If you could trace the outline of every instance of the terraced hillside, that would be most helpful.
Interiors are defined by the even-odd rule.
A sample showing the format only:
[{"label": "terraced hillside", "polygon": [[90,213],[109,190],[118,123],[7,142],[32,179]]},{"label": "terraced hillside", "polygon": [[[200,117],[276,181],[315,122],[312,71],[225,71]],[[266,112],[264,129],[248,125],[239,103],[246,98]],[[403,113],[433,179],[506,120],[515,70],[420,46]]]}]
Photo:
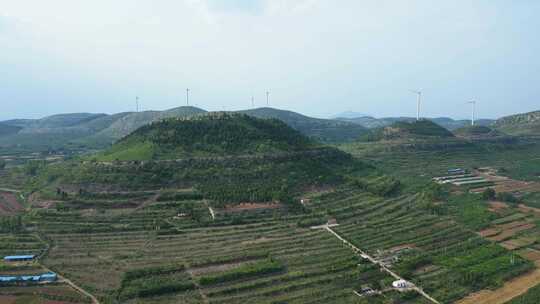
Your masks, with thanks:
[{"label": "terraced hillside", "polygon": [[447,139],[455,136],[449,131],[431,121],[424,119],[418,121],[408,122],[400,121],[396,122],[389,126],[372,130],[371,132],[361,138],[363,141],[376,141],[407,140],[416,140],[439,139]]},{"label": "terraced hillside", "polygon": [[[140,201],[140,205],[110,208],[116,204],[101,205],[99,213],[93,207],[66,202],[53,208],[38,210],[28,223],[42,231],[53,244],[44,262],[50,268],[69,278],[84,289],[93,293],[106,303],[353,303],[387,303],[400,298],[400,294],[388,291],[385,298],[376,296],[363,300],[353,293],[367,283],[388,288],[392,279],[361,259],[334,237],[324,231],[297,227],[295,223],[300,217],[290,215],[270,216],[239,213],[233,223],[227,216],[208,222],[210,214],[206,209],[206,218],[177,215],[179,208],[186,204],[206,205],[204,201],[186,201],[148,200],[155,194],[142,193],[129,196],[131,201]],[[110,195],[109,200],[118,202],[125,199],[124,194]],[[166,286],[153,286],[157,281]],[[416,303],[427,303],[419,299]]]},{"label": "terraced hillside", "polygon": [[476,125],[474,126],[469,126],[455,130],[454,133],[456,136],[470,139],[474,139],[491,138],[504,136],[503,132],[498,131],[486,126],[480,126]]},{"label": "terraced hillside", "polygon": [[442,217],[429,211],[426,204],[418,197],[405,197],[383,200],[365,193],[356,194],[347,191],[323,196],[313,204],[313,209],[328,210],[341,224],[335,229],[340,235],[391,267],[405,278],[414,282],[435,298],[443,303],[450,303],[461,298],[474,291],[490,286],[495,286],[501,282],[525,272],[531,268],[531,263],[519,258],[512,263],[511,254],[501,247],[492,244],[459,224],[451,217]]},{"label": "terraced hillside", "polygon": [[144,127],[116,144],[110,149],[95,156],[54,165],[38,167],[36,175],[32,180],[32,188],[50,194],[58,188],[71,193],[83,191],[112,190],[154,190],[164,188],[196,188],[204,197],[221,203],[264,202],[281,201],[292,202],[292,197],[307,188],[316,188],[332,186],[340,183],[348,172],[354,170],[372,170],[367,165],[334,148],[324,147],[314,142],[278,120],[264,120],[244,115],[219,113],[186,120],[174,119],[160,122]]},{"label": "terraced hillside", "polygon": [[540,111],[514,115],[506,117],[500,119],[495,122],[493,126],[497,129],[508,134],[515,135],[533,135],[535,136],[540,135]]}]

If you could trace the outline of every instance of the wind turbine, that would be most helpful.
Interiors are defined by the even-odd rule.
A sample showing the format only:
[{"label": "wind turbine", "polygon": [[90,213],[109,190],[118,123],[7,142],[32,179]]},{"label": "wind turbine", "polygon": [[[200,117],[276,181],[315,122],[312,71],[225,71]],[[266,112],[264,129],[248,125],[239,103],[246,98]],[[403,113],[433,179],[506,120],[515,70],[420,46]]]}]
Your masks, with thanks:
[{"label": "wind turbine", "polygon": [[411,92],[417,95],[417,121],[421,120],[420,119],[420,112],[422,96],[422,92],[421,90],[415,91],[416,90],[411,90]]},{"label": "wind turbine", "polygon": [[269,106],[269,99],[270,93],[268,90],[266,93],[266,98],[267,106]]},{"label": "wind turbine", "polygon": [[476,101],[474,100],[472,100],[467,103],[470,104],[471,104],[472,108],[471,125],[471,126],[475,126],[476,112]]},{"label": "wind turbine", "polygon": [[140,97],[136,96],[136,112],[139,112],[139,98]]},{"label": "wind turbine", "polygon": [[254,97],[252,94],[251,99],[251,104],[254,109],[255,106]]},{"label": "wind turbine", "polygon": [[188,107],[189,105],[189,96],[190,90],[188,87],[186,90],[186,103]]}]

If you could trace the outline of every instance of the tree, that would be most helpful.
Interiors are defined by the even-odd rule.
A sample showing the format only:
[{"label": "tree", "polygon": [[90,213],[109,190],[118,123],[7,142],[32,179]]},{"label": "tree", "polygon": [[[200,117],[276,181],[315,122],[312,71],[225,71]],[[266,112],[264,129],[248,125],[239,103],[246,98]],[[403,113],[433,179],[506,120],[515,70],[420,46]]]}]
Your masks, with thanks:
[{"label": "tree", "polygon": [[485,200],[494,200],[496,197],[496,192],[495,190],[491,188],[486,188],[482,194],[482,198]]}]

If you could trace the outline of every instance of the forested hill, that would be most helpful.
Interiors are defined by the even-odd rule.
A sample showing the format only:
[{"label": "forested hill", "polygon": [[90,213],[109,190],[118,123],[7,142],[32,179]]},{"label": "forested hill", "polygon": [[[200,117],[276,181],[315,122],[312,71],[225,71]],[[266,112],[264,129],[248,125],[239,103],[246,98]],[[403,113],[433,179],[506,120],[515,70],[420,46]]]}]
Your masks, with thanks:
[{"label": "forested hill", "polygon": [[411,122],[397,122],[387,127],[376,129],[370,132],[364,139],[370,141],[406,139],[411,140],[441,138],[451,138],[455,136],[452,133],[446,129],[429,120],[422,120]]},{"label": "forested hill", "polygon": [[46,192],[56,188],[95,191],[106,189],[121,191],[139,189],[194,188],[207,199],[226,203],[288,201],[306,189],[332,187],[342,183],[349,172],[361,170],[366,174],[373,169],[347,154],[334,148],[324,146],[309,138],[277,119],[262,119],[238,113],[210,113],[187,118],[174,118],[162,120],[142,127],[119,141],[106,151],[79,159],[37,168],[32,184],[33,189]]},{"label": "forested hill", "polygon": [[314,142],[277,119],[261,119],[242,114],[224,113],[213,113],[193,117],[186,119],[167,119],[144,126],[121,140],[110,149],[100,155],[98,159],[107,161],[118,160],[124,161],[133,160],[152,160],[175,159],[190,157],[198,157],[267,154],[282,152],[302,151],[317,146]]},{"label": "forested hill", "polygon": [[278,119],[284,122],[288,125],[304,134],[321,142],[330,143],[349,142],[357,140],[361,136],[367,133],[367,129],[359,124],[337,120],[329,119],[321,119],[309,117],[295,112],[270,108],[266,107],[243,111],[238,112],[260,118],[273,118]]}]

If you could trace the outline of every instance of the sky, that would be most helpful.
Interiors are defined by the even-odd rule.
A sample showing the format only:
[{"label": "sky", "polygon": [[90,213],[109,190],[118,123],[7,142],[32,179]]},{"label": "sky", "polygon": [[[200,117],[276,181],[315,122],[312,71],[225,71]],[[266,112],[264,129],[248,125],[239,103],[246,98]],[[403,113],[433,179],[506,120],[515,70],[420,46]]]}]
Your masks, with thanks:
[{"label": "sky", "polygon": [[540,109],[540,1],[530,0],[280,0],[0,0],[0,120],[15,118],[37,118],[52,114],[76,112],[111,113],[135,110],[135,97],[140,96],[141,110],[162,110],[186,104],[186,88],[191,88],[190,100],[193,105],[209,110],[236,110],[250,108],[252,95],[257,107],[266,105],[265,91],[270,91],[270,106],[299,112],[316,117],[327,117],[347,110],[377,116],[414,116],[416,112],[416,97],[410,90],[422,89],[424,95],[422,115],[427,117],[446,116],[463,119],[470,116],[469,100],[477,99],[478,117],[492,118]]}]

